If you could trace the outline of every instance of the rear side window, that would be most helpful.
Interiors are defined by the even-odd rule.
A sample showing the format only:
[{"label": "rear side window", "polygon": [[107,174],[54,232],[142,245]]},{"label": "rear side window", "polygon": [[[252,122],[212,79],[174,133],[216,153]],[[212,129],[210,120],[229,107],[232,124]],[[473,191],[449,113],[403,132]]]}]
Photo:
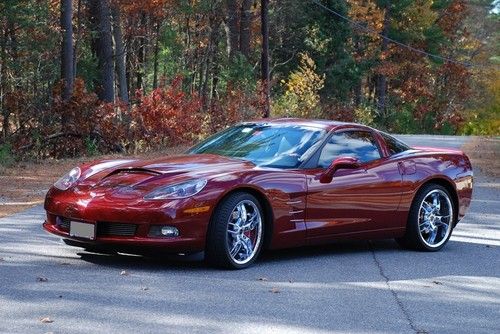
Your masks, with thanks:
[{"label": "rear side window", "polygon": [[410,147],[393,137],[385,133],[381,132],[380,133],[384,140],[391,156],[408,150],[410,149]]},{"label": "rear side window", "polygon": [[375,139],[371,133],[366,131],[346,131],[344,132],[334,133],[322,150],[318,163],[318,167],[327,168],[333,160],[339,157],[355,157],[362,163],[364,163],[378,159],[381,157],[379,149]]}]

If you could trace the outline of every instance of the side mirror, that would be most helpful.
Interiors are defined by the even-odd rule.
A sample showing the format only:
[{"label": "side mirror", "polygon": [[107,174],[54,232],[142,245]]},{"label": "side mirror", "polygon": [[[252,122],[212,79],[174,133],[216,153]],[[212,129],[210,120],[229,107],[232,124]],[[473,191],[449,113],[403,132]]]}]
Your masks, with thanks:
[{"label": "side mirror", "polygon": [[331,183],[333,176],[338,169],[355,169],[359,167],[360,163],[358,159],[353,157],[339,157],[333,161],[330,165],[323,173],[320,177],[320,183]]}]

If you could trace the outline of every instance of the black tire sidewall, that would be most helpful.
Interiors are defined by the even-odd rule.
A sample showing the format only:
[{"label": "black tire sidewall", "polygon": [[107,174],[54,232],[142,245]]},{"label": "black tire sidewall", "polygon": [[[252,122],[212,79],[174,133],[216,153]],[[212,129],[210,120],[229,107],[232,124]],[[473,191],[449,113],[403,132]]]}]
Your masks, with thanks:
[{"label": "black tire sidewall", "polygon": [[[265,222],[262,206],[255,196],[246,192],[236,192],[223,199],[221,203],[217,206],[211,221],[209,231],[208,241],[207,247],[210,251],[208,260],[213,263],[213,264],[231,269],[243,269],[252,265],[259,256],[264,244]],[[227,229],[229,221],[229,216],[233,211],[236,205],[245,200],[251,201],[256,205],[262,220],[261,233],[262,233],[260,242],[256,251],[251,260],[243,264],[236,263],[229,254]],[[217,245],[209,243],[222,243]]]},{"label": "black tire sidewall", "polygon": [[[411,240],[410,244],[414,244],[418,249],[432,252],[441,250],[448,242],[452,234],[456,216],[455,207],[456,206],[448,190],[444,187],[440,185],[436,184],[427,184],[419,190],[412,204],[410,211],[408,228],[410,233],[409,237]],[[434,190],[439,190],[443,191],[450,200],[453,210],[453,215],[452,220],[449,227],[451,230],[446,239],[446,241],[437,247],[431,247],[425,243],[422,236],[420,232],[419,221],[419,214],[420,206],[422,202],[429,193]]]}]

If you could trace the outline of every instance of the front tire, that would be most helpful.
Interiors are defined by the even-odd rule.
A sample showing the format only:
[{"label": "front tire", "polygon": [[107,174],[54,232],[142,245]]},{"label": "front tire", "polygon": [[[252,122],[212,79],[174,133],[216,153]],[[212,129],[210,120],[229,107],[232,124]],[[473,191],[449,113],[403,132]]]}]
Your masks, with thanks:
[{"label": "front tire", "polygon": [[420,189],[414,199],[410,210],[405,235],[401,238],[395,240],[403,247],[417,250],[428,251],[438,251],[444,247],[450,238],[454,225],[455,218],[453,201],[447,189],[437,184],[427,184]]},{"label": "front tire", "polygon": [[263,211],[259,202],[253,195],[243,192],[238,192],[230,195],[221,202],[216,209],[210,223],[207,235],[206,256],[206,260],[214,266],[232,269],[242,269],[250,266],[256,259],[260,253],[264,239],[264,230]]}]

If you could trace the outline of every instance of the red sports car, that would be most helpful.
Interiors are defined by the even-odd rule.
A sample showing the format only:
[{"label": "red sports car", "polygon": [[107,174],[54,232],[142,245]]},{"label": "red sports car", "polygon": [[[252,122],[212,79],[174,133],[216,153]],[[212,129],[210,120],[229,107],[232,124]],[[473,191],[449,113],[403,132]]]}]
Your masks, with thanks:
[{"label": "red sports car", "polygon": [[339,239],[395,238],[404,247],[435,252],[445,245],[458,221],[463,217],[471,201],[473,175],[469,159],[461,151],[423,147],[410,147],[386,133],[362,125],[338,122],[294,119],[276,119],[241,123],[218,133],[190,149],[185,154],[147,161],[127,159],[98,161],[76,167],[55,183],[46,196],[45,205],[47,218],[43,226],[46,231],[62,237],[67,243],[95,251],[108,250],[131,253],[159,252],[184,253],[205,252],[206,260],[215,265],[230,268],[243,268],[252,264],[264,248],[274,249],[324,243]]}]

